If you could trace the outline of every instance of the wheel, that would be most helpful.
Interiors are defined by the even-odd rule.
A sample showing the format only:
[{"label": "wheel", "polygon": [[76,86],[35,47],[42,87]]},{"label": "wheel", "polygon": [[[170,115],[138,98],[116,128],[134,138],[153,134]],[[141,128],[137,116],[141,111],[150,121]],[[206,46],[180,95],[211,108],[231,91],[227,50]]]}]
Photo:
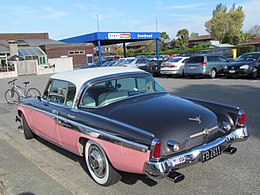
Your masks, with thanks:
[{"label": "wheel", "polygon": [[18,103],[20,99],[20,97],[18,93],[14,90],[12,89],[8,89],[5,93],[5,98],[8,103],[13,104]]},{"label": "wheel", "polygon": [[258,71],[256,67],[255,66],[252,70],[251,74],[251,78],[254,79],[256,79],[258,75]]},{"label": "wheel", "polygon": [[29,88],[27,93],[26,97],[31,98],[38,98],[36,97],[41,96],[41,94],[39,90],[35,88]]},{"label": "wheel", "polygon": [[29,126],[23,114],[22,113],[21,119],[22,117],[22,127],[24,131],[24,133],[25,139],[30,139],[34,138],[34,135]]},{"label": "wheel", "polygon": [[216,77],[217,73],[216,69],[214,67],[212,70],[211,68],[210,77],[213,79]]},{"label": "wheel", "polygon": [[184,70],[183,70],[180,76],[181,78],[185,78],[185,75]]},{"label": "wheel", "polygon": [[120,174],[111,166],[103,149],[96,143],[90,140],[86,142],[85,149],[85,158],[88,170],[94,180],[94,181],[103,186],[109,186],[119,181],[121,178]]}]

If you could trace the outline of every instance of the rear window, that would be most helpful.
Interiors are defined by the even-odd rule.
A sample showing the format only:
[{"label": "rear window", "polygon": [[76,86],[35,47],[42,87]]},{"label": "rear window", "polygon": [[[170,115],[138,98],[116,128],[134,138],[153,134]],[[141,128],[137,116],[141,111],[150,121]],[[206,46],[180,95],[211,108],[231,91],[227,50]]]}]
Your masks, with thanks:
[{"label": "rear window", "polygon": [[173,58],[169,60],[167,61],[169,62],[177,62],[181,60],[183,58]]},{"label": "rear window", "polygon": [[199,63],[204,62],[204,56],[194,56],[190,57],[187,61],[187,63]]}]

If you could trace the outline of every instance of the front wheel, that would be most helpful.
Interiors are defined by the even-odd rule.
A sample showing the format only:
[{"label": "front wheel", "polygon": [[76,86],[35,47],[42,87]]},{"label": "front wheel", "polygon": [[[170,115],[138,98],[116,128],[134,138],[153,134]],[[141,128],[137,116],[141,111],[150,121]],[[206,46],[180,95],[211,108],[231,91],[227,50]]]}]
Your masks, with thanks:
[{"label": "front wheel", "polygon": [[256,67],[255,66],[252,70],[251,74],[251,78],[254,79],[256,79],[258,75],[258,71]]},{"label": "front wheel", "polygon": [[29,88],[27,93],[26,97],[31,98],[38,98],[36,97],[41,96],[41,94],[39,90],[35,88]]},{"label": "front wheel", "polygon": [[99,184],[103,186],[109,186],[119,181],[121,177],[119,173],[113,168],[109,162],[105,153],[101,146],[100,146],[96,143],[90,140],[86,142],[85,149],[85,158],[88,170],[94,180]]},{"label": "front wheel", "polygon": [[13,89],[8,89],[5,93],[5,98],[8,103],[12,104],[19,103],[20,97],[18,93]]},{"label": "front wheel", "polygon": [[22,121],[22,127],[24,131],[25,140],[26,139],[30,139],[34,138],[34,135],[28,124],[26,119],[24,115],[23,113],[21,117],[22,119],[21,123]]}]

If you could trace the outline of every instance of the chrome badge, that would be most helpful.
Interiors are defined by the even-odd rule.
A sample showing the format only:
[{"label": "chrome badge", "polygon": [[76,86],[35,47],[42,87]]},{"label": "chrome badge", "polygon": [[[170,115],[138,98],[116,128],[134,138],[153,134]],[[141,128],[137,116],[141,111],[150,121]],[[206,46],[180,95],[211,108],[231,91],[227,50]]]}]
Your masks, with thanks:
[{"label": "chrome badge", "polygon": [[200,125],[201,121],[200,116],[199,117],[191,118],[189,118],[190,121],[194,121],[199,123]]}]

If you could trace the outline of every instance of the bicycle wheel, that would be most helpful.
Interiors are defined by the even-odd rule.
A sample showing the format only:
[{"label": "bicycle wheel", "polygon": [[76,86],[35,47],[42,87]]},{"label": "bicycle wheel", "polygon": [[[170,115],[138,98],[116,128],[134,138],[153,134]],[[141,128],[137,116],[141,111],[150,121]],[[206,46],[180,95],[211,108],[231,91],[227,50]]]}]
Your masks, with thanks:
[{"label": "bicycle wheel", "polygon": [[36,97],[41,96],[41,94],[39,90],[35,88],[29,88],[27,93],[26,96],[26,97],[31,98],[38,98]]},{"label": "bicycle wheel", "polygon": [[13,104],[18,103],[20,99],[20,97],[18,93],[14,90],[12,89],[8,89],[5,93],[5,98],[8,103]]}]

